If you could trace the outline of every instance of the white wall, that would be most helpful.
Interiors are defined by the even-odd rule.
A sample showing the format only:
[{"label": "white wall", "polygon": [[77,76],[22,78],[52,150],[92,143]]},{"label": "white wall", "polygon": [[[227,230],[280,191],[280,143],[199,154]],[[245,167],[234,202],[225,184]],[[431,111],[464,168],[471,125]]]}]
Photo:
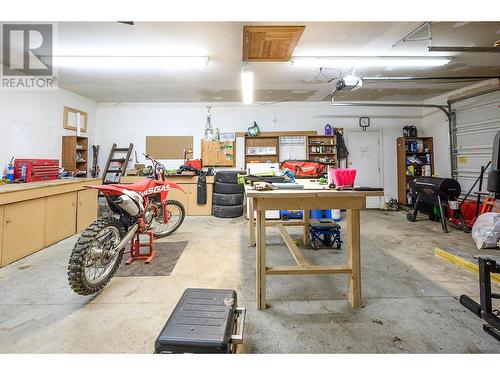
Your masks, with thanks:
[{"label": "white wall", "polygon": [[[441,177],[451,177],[450,148],[449,138],[448,119],[446,115],[439,109],[424,109],[422,120],[422,133],[418,136],[424,136],[433,137],[434,159],[434,174]],[[427,101],[426,104],[446,104],[448,95],[443,95]]]},{"label": "white wall", "polygon": [[[421,130],[421,109],[358,107],[333,107],[326,103],[283,103],[271,105],[256,105],[246,106],[235,104],[212,104],[212,124],[219,127],[222,132],[244,131],[256,121],[262,131],[311,130],[316,130],[321,134],[326,123],[336,127],[359,129],[358,118],[362,116],[371,116],[371,128],[383,130],[384,186],[386,190],[386,198],[395,197],[397,193],[396,160],[396,138],[402,135],[402,128],[406,125],[412,124]],[[206,104],[153,104],[142,104],[98,104],[96,115],[96,143],[101,145],[100,166],[104,165],[112,143],[116,143],[120,146],[126,146],[130,142],[134,143],[134,149],[139,153],[139,162],[144,162],[141,152],[145,152],[145,135],[194,135],[194,158],[200,158],[200,142],[206,121]],[[237,168],[243,168],[243,151],[242,142],[237,142]],[[181,160],[164,162],[168,168],[177,168]]]},{"label": "white wall", "polygon": [[95,124],[96,103],[80,96],[63,89],[51,91],[0,91],[0,175],[5,174],[5,169],[12,156],[16,158],[45,158],[61,160],[62,135],[73,135],[77,132],[63,129],[63,109],[65,105],[82,110],[88,113],[88,132],[82,134],[89,137],[89,143],[93,144]]}]

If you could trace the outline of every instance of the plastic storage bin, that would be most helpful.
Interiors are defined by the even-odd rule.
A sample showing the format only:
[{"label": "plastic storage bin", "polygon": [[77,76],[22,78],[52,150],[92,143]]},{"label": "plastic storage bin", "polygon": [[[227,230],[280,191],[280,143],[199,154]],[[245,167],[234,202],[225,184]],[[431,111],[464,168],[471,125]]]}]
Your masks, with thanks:
[{"label": "plastic storage bin", "polygon": [[313,219],[331,219],[332,217],[332,210],[311,210],[310,213],[310,218]]}]

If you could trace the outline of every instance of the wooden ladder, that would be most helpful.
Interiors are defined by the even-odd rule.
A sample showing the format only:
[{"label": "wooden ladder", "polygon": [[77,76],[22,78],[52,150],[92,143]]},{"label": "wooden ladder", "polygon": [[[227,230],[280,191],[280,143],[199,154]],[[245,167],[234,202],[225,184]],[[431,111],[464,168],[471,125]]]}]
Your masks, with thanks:
[{"label": "wooden ladder", "polygon": [[[125,175],[128,164],[133,149],[133,145],[131,142],[127,148],[120,148],[114,143],[112,146],[105,168],[102,175],[102,183],[105,184],[120,183],[120,177]],[[121,156],[118,154],[122,154],[126,152],[126,156]]]}]

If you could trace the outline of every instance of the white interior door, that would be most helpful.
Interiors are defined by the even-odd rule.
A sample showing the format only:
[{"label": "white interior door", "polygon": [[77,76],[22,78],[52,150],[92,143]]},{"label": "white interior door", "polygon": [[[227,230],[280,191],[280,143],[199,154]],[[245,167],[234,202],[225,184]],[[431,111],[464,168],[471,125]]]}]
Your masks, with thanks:
[{"label": "white interior door", "polygon": [[[348,159],[348,167],[357,169],[355,183],[357,186],[382,187],[383,183],[382,173],[381,136],[380,131],[348,131],[346,134],[346,144],[349,152]],[[380,208],[382,205],[382,197],[367,197],[367,208]]]}]

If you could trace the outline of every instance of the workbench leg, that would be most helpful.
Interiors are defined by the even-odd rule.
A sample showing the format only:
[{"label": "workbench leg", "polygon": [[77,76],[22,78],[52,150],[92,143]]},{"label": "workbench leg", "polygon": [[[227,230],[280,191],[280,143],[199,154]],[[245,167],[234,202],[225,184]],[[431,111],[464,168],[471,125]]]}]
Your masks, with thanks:
[{"label": "workbench leg", "polygon": [[348,299],[351,307],[356,309],[361,307],[361,271],[360,248],[360,210],[356,209],[349,209],[347,212],[347,237],[348,241],[347,260],[348,267],[352,269],[352,274],[349,279],[349,284]]},{"label": "workbench leg", "polygon": [[255,232],[255,220],[254,203],[253,198],[248,198],[248,203],[247,208],[249,216],[249,246],[254,246],[256,245]]},{"label": "workbench leg", "polygon": [[256,295],[257,309],[262,310],[266,309],[266,237],[266,232],[265,211],[260,209],[257,213],[257,234],[256,269]]},{"label": "workbench leg", "polygon": [[310,210],[304,208],[303,213],[303,220],[304,224],[303,233],[303,241],[305,249],[310,247],[310,229],[309,225],[310,217]]}]

